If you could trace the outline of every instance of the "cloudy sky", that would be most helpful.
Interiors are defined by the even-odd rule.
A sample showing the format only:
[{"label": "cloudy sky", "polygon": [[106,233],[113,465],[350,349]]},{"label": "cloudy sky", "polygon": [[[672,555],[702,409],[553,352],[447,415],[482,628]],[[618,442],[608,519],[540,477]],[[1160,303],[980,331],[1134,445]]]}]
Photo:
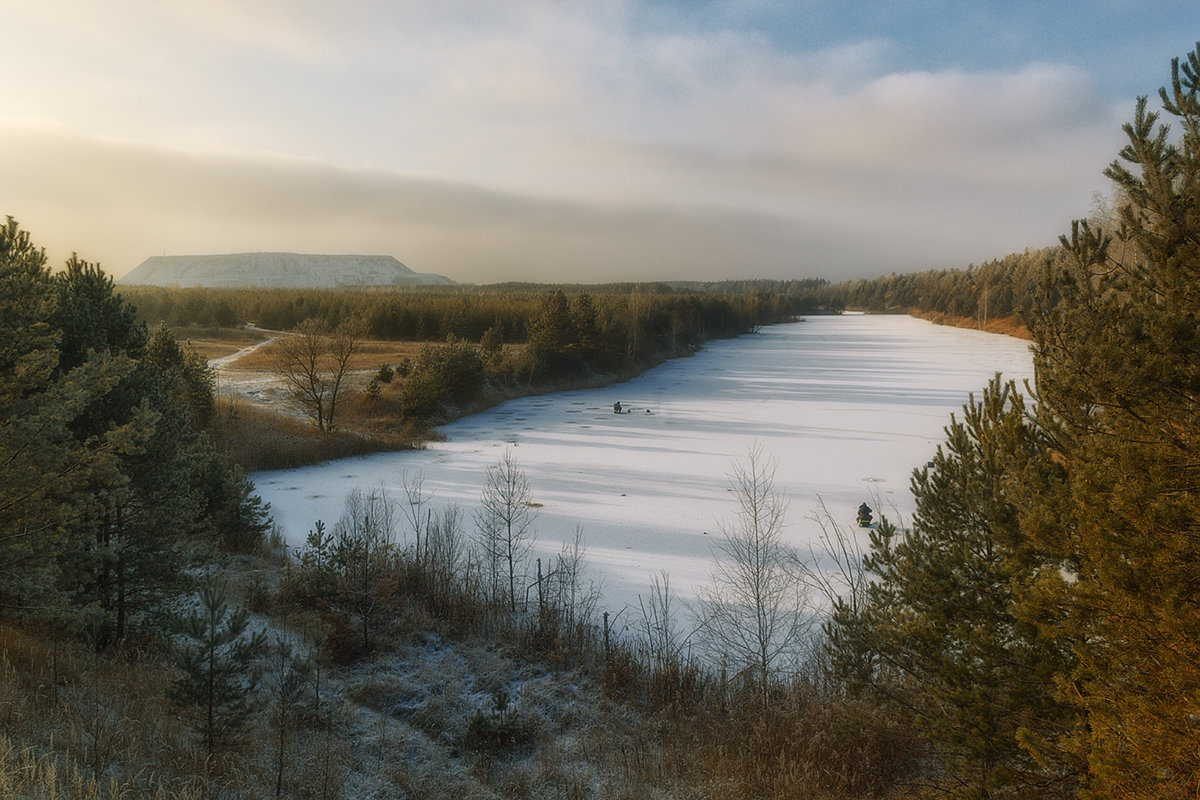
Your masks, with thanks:
[{"label": "cloudy sky", "polygon": [[726,2],[649,2],[645,0],[339,0],[1,0],[0,5],[0,214],[14,215],[57,264],[73,250],[119,277],[149,256],[257,251],[389,254],[416,270],[473,282],[516,280],[584,282],[724,277],[856,277],[927,268],[961,267],[1055,241],[1108,187],[1100,172],[1118,151],[1137,94],[1152,94],[1169,79],[1169,60],[1193,49],[1200,34],[1196,2],[996,0],[730,0]]}]

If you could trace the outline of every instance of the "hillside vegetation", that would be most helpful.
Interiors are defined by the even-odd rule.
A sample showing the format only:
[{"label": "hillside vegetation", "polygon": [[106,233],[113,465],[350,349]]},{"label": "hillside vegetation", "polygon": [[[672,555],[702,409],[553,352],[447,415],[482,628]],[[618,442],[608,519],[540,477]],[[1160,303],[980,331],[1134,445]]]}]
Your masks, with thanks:
[{"label": "hillside vegetation", "polygon": [[[1075,222],[1058,247],[967,269],[843,285],[508,287],[403,293],[177,290],[119,294],[96,265],[74,258],[57,274],[12,218],[0,231],[0,721],[0,796],[21,798],[750,797],[1194,798],[1200,785],[1200,615],[1197,405],[1200,389],[1200,44],[1159,93],[1171,130],[1140,100],[1118,157],[1107,169],[1117,200],[1108,219]],[[1037,398],[998,377],[949,420],[937,455],[913,475],[914,519],[881,521],[862,554],[830,520],[824,558],[839,567],[834,580],[801,567],[779,538],[783,510],[761,451],[734,467],[730,488],[742,510],[723,530],[730,564],[695,630],[683,629],[667,576],[652,586],[640,620],[596,619],[582,548],[530,564],[527,520],[533,506],[518,463],[507,456],[480,477],[480,506],[431,514],[420,479],[408,478],[401,498],[363,490],[348,496],[341,519],[315,524],[302,551],[283,557],[245,477],[214,442],[225,417],[202,357],[163,325],[255,323],[311,345],[325,381],[365,337],[423,340],[409,364],[380,364],[378,383],[397,382],[386,427],[435,422],[486,401],[485,390],[539,391],[578,380],[610,380],[715,337],[830,305],[936,312],[976,321],[1018,314],[1034,343]],[[300,424],[317,441],[338,436],[348,416],[323,392]],[[833,606],[818,632],[804,629],[805,591]]]}]

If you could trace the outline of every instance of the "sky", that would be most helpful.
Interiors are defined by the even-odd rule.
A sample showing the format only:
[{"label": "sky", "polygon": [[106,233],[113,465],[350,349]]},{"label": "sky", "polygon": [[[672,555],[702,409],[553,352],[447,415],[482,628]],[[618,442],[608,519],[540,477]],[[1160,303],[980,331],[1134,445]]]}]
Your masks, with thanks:
[{"label": "sky", "polygon": [[1102,170],[1118,153],[1137,95],[1154,95],[1170,79],[1170,60],[1192,51],[1200,38],[1200,9],[1194,1],[732,0],[725,2],[646,2],[642,0],[341,0],[0,0],[0,214],[14,216],[56,266],[74,251],[118,278],[151,256],[267,251],[392,255],[411,268],[473,283],[820,277],[836,280],[926,269],[958,268],[1052,243],[1110,191]]}]

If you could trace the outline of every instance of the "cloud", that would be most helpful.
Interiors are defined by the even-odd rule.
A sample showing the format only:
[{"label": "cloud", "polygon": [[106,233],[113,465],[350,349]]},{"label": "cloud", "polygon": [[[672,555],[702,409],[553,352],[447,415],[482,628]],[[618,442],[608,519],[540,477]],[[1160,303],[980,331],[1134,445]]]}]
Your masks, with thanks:
[{"label": "cloud", "polygon": [[790,220],[713,208],[654,205],[619,206],[509,194],[455,182],[375,171],[335,168],[313,162],[267,157],[194,155],[125,142],[96,140],[59,130],[16,131],[0,127],[0,153],[21,153],[21,158],[0,158],[0,181],[27,211],[9,208],[40,243],[48,229],[55,238],[96,243],[96,252],[80,245],[81,256],[102,260],[110,272],[119,276],[151,254],[251,250],[293,250],[323,252],[380,252],[395,255],[417,270],[443,272],[459,280],[482,282],[507,279],[588,281],[677,277],[715,278],[752,269],[791,273],[807,233]]},{"label": "cloud", "polygon": [[[143,14],[132,0],[118,0],[100,12],[91,4],[59,0],[44,4],[19,1],[13,18],[62,46],[62,57],[48,59],[12,92],[10,108],[25,116],[0,120],[0,213],[13,213],[55,252],[77,248],[121,274],[152,254],[249,250],[389,253],[416,268],[470,281],[871,274],[912,268],[961,266],[1053,240],[1105,184],[1100,171],[1120,145],[1119,123],[1128,108],[1114,109],[1082,69],[1037,60],[1015,69],[898,69],[890,65],[898,43],[870,36],[787,50],[761,30],[693,21],[631,2],[397,3],[357,0],[343,4],[174,0]],[[0,33],[0,68],[14,74],[37,54]]]},{"label": "cloud", "polygon": [[[1019,209],[988,195],[950,204],[935,186],[919,191],[875,185],[873,198],[858,208],[811,209],[811,213],[781,214],[702,201],[611,203],[497,191],[466,183],[384,171],[333,167],[318,162],[269,156],[193,154],[124,141],[99,140],[60,130],[0,128],[0,155],[0,171],[6,213],[14,213],[40,243],[56,245],[55,261],[74,248],[119,276],[151,255],[266,250],[392,254],[418,271],[440,272],[461,281],[530,280],[584,282],[744,276],[805,277],[873,274],[936,265],[956,266],[1047,241],[1030,241],[1019,230],[1006,250],[1003,236],[1013,233],[999,222],[1022,216]],[[784,168],[704,163],[694,169],[678,166],[680,174],[728,172],[743,177],[756,169],[764,182]],[[1064,227],[1056,222],[1045,229],[1048,236]],[[981,235],[981,221],[996,232]],[[805,193],[798,176],[795,193]]]}]

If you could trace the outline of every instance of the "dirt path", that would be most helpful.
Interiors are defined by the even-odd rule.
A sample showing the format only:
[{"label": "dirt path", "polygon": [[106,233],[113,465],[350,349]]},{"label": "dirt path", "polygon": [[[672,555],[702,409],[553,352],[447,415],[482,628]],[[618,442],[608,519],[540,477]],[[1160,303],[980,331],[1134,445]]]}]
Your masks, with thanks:
[{"label": "dirt path", "polygon": [[240,397],[262,405],[277,407],[289,407],[290,396],[283,384],[275,374],[269,371],[242,369],[237,369],[236,362],[259,349],[270,344],[286,333],[255,328],[259,333],[272,334],[270,337],[238,350],[228,355],[209,359],[208,364],[215,374],[216,394],[231,397]]},{"label": "dirt path", "polygon": [[213,359],[209,359],[208,363],[211,368],[218,370],[226,369],[233,363],[242,357],[254,351],[275,341],[275,336],[261,341],[247,347],[242,348],[229,355]]}]

